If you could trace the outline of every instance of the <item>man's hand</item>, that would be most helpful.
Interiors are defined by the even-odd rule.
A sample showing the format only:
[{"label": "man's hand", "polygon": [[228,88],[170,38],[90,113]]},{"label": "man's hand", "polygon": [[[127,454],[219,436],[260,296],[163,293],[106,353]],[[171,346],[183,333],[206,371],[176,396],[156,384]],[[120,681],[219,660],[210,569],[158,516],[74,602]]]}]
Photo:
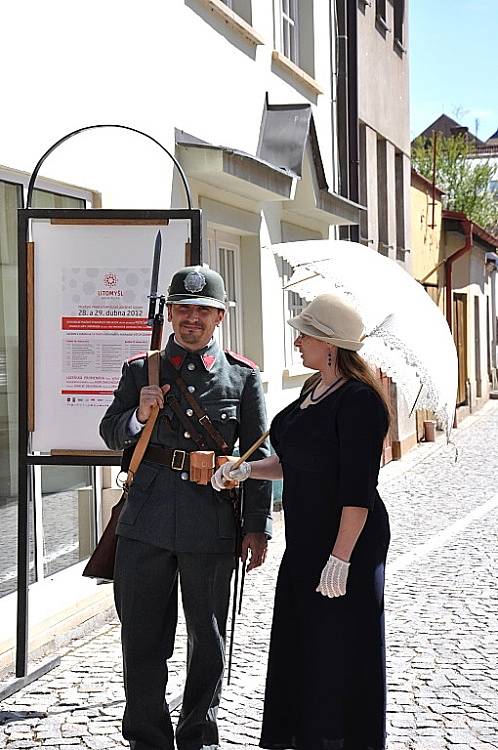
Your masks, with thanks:
[{"label": "man's hand", "polygon": [[155,385],[144,386],[141,390],[139,406],[137,412],[137,417],[138,421],[144,424],[148,419],[154,406],[157,405],[161,410],[164,405],[164,395],[169,391],[171,386],[168,383],[160,387]]},{"label": "man's hand", "polygon": [[249,549],[250,551],[250,556],[249,563],[247,567],[247,573],[263,564],[266,558],[268,542],[266,535],[262,532],[253,532],[245,535],[242,541],[241,558],[243,562],[247,561]]}]

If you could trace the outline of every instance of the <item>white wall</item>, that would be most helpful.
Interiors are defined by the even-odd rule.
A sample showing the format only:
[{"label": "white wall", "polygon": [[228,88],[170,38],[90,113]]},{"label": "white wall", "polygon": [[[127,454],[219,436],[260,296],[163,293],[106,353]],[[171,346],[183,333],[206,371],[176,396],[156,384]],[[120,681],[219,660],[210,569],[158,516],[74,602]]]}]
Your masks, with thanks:
[{"label": "white wall", "polygon": [[[325,93],[319,96],[271,61],[274,42],[273,5],[269,0],[252,0],[252,26],[266,43],[255,47],[200,0],[146,0],[139,5],[128,0],[90,0],[79,6],[59,0],[43,5],[34,0],[22,3],[8,3],[2,10],[2,44],[0,50],[3,77],[1,97],[3,114],[0,118],[0,162],[30,171],[42,153],[58,138],[75,129],[98,123],[122,123],[148,132],[174,153],[175,126],[211,143],[256,153],[266,91],[272,104],[311,102],[328,184],[335,184],[331,114],[329,3],[314,0],[315,46],[314,77]],[[112,129],[85,133],[64,144],[46,161],[41,174],[100,190],[104,208],[163,208],[187,205],[177,178],[172,182],[172,165],[155,145],[134,134]],[[281,285],[272,252],[263,248],[260,255],[254,250],[254,264],[245,276],[250,298],[260,282],[264,313],[247,310],[263,338],[246,335],[250,355],[261,363],[267,383],[270,413],[276,410],[302,383],[304,375],[283,385],[283,326]],[[244,237],[245,266],[253,262],[248,249],[280,241],[282,205],[253,203],[193,182],[194,205],[210,200],[263,216],[259,236],[242,230],[228,210],[226,219],[216,217],[227,230]],[[177,258],[168,257],[165,267],[182,263],[181,250]],[[314,224],[312,228],[327,237],[328,225]],[[210,227],[208,207],[205,228]]]},{"label": "white wall", "polygon": [[[256,150],[266,90],[272,103],[316,102],[315,114],[325,168],[332,185],[329,64],[328,34],[321,34],[315,75],[326,92],[324,96],[303,95],[301,87],[290,85],[283,75],[272,72],[273,14],[270,0],[253,0],[253,26],[267,42],[255,48],[207,9],[201,0],[147,0],[139,5],[128,0],[89,0],[81,6],[57,0],[45,5],[29,0],[23,3],[6,3],[2,10],[2,43],[0,50],[2,77],[0,132],[0,162],[30,171],[46,148],[69,131],[94,123],[122,123],[146,131],[173,150],[175,126],[210,142],[233,146],[254,154]],[[50,157],[43,171],[58,179],[97,188],[103,192],[103,207],[167,207],[170,195],[170,164],[155,147],[135,135],[111,131],[79,135]],[[328,3],[315,2],[315,28],[328,28]]]}]

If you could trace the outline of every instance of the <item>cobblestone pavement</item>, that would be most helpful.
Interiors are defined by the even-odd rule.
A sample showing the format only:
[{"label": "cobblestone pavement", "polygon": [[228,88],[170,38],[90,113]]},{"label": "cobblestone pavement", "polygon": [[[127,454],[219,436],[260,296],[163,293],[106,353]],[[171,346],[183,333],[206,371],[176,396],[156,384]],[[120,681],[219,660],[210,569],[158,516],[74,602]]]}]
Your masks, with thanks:
[{"label": "cobblestone pavement", "polygon": [[[388,707],[389,750],[487,750],[498,747],[498,595],[496,586],[498,503],[498,405],[490,403],[475,417],[469,418],[453,437],[460,456],[455,465],[454,448],[440,443],[420,446],[402,461],[391,464],[381,472],[381,491],[390,512],[392,531],[386,598],[389,696]],[[123,702],[118,624],[114,620],[87,637],[73,641],[63,658],[62,665],[4,702],[1,709],[18,714],[0,728],[0,747],[63,750],[69,745],[98,750],[123,746],[119,731]],[[244,612],[239,620],[231,686],[225,687],[220,718],[223,746],[237,748],[256,747],[258,742],[274,582],[283,544],[283,528],[279,521],[270,559],[264,569],[248,575]],[[170,698],[179,692],[185,663],[184,628],[181,624],[177,651],[171,666]],[[22,712],[38,712],[40,716],[28,716]]]}]

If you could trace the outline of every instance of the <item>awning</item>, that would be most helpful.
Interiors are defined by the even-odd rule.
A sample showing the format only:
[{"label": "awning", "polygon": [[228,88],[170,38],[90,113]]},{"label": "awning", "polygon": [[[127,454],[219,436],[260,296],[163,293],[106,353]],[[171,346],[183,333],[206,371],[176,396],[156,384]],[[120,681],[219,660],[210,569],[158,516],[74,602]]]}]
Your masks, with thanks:
[{"label": "awning", "polygon": [[204,142],[185,132],[177,130],[176,137],[179,159],[188,176],[207,184],[239,195],[254,201],[279,201],[293,199],[298,175],[287,169],[277,167],[260,158],[232,148],[217,146]]},{"label": "awning", "polygon": [[360,221],[360,212],[364,207],[330,190],[323,165],[318,138],[310,104],[270,104],[266,99],[257,153],[259,157],[290,170],[302,178],[297,186],[295,198],[283,205],[287,211],[331,225],[358,225]]},{"label": "awning", "polygon": [[336,193],[329,190],[320,150],[312,112],[310,104],[284,105],[270,105],[266,100],[260,131],[258,148],[255,156],[234,148],[207,143],[181,130],[175,130],[178,157],[188,176],[208,185],[233,193],[256,202],[280,201],[285,212],[329,225],[359,225],[360,213],[364,207]]}]

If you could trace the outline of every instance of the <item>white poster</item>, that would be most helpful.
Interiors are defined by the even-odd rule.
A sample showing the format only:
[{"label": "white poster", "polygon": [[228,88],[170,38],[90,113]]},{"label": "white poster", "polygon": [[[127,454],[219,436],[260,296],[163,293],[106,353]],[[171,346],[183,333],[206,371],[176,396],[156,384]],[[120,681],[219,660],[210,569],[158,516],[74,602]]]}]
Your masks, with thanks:
[{"label": "white poster", "polygon": [[[173,222],[168,226],[115,225],[83,226],[51,224],[49,220],[33,221],[35,300],[35,427],[32,444],[33,451],[70,450],[101,450],[107,448],[99,436],[98,426],[119,381],[124,360],[150,349],[151,329],[147,324],[152,261],[157,231],[162,233],[162,253],[158,292],[165,293],[171,276],[184,262],[184,244],[187,238],[188,222]],[[169,332],[166,323],[163,342]]]},{"label": "white poster", "polygon": [[148,301],[147,296],[150,285],[150,268],[128,268],[107,266],[98,268],[64,267],[61,273],[62,294],[61,345],[62,362],[61,373],[60,394],[67,409],[94,407],[99,408],[108,406],[121,371],[123,361],[148,349],[152,330],[147,324]]}]

